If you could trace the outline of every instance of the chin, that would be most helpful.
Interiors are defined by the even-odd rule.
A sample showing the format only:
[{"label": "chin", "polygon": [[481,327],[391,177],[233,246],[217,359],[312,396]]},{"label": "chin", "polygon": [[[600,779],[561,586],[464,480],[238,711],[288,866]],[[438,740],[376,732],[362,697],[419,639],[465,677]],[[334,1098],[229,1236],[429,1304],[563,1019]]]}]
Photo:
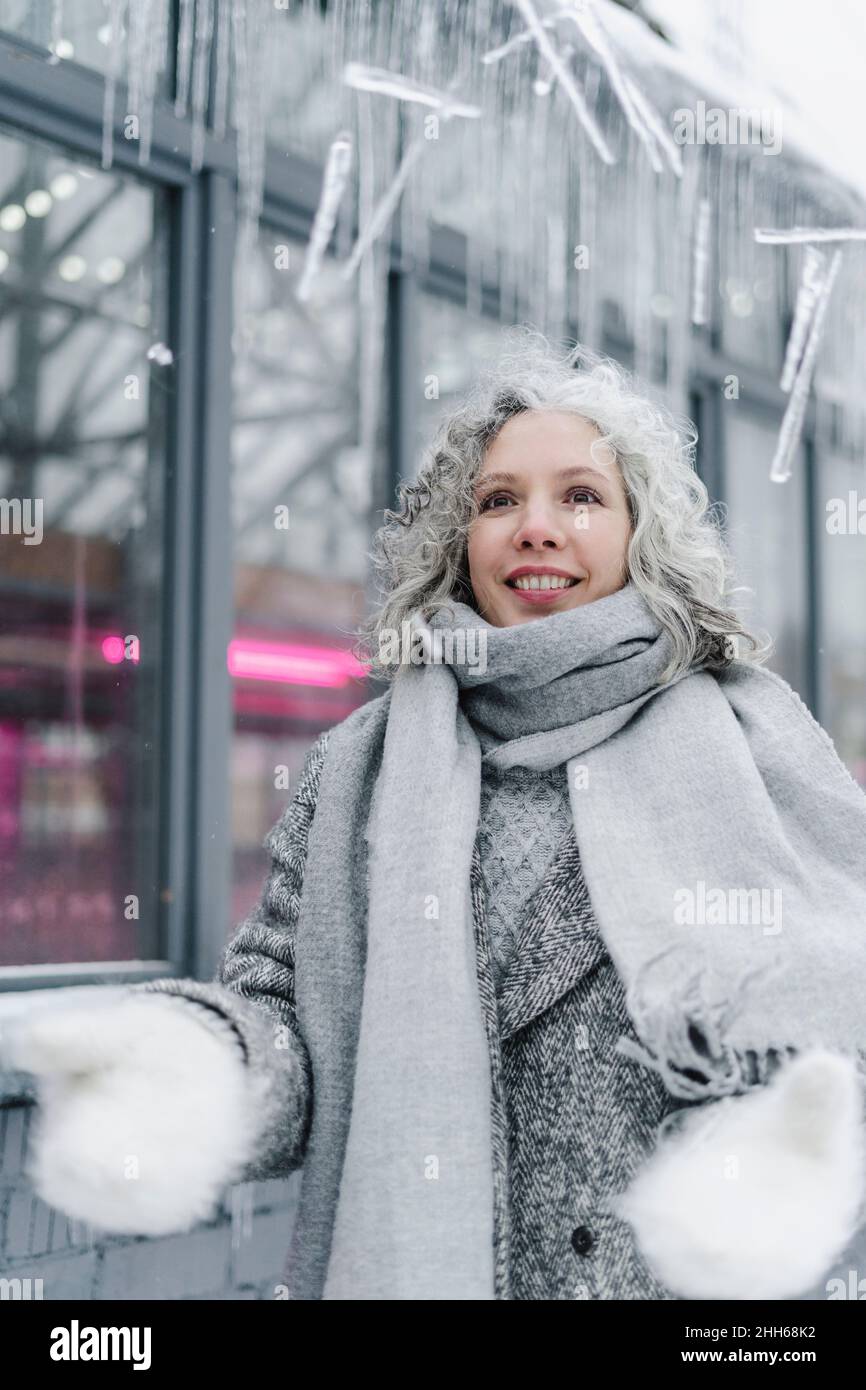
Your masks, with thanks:
[{"label": "chin", "polygon": [[587,598],[582,591],[580,597],[575,597],[568,603],[554,606],[523,604],[519,600],[491,605],[482,603],[473,598],[472,605],[484,620],[494,626],[505,627],[517,625],[565,611],[592,601],[593,595]]},{"label": "chin", "polygon": [[503,623],[512,624],[562,613],[590,603],[599,595],[586,589],[585,585],[581,585],[570,593],[568,599],[554,604],[529,604],[518,599],[505,604],[509,614],[502,618]]}]

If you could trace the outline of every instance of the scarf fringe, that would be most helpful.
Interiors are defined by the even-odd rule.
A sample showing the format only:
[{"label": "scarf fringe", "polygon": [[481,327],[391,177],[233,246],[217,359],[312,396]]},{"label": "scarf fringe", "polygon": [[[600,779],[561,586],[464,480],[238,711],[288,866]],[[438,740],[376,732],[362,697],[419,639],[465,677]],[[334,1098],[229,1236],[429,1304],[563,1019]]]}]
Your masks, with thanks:
[{"label": "scarf fringe", "polygon": [[[660,1019],[650,1020],[650,1008],[640,995],[645,972],[662,957],[657,956],[647,963],[630,991],[627,1002],[629,1011],[644,1042],[640,1043],[624,1034],[619,1038],[615,1051],[657,1072],[671,1094],[687,1101],[695,1102],[732,1096],[753,1087],[766,1084],[782,1064],[783,1056],[793,1057],[798,1049],[786,1044],[758,1049],[738,1049],[725,1041],[724,1035],[734,1007],[731,1003],[711,1004],[704,987],[704,970],[693,974],[685,986],[678,1006],[670,1010]],[[774,962],[745,974],[741,982],[743,991],[751,980],[782,969],[781,962]]]}]

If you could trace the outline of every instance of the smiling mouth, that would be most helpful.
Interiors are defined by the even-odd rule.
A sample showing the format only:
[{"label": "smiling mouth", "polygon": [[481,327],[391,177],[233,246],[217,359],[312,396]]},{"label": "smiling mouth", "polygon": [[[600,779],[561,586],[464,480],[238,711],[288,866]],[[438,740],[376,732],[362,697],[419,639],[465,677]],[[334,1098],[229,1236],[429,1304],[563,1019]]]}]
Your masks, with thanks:
[{"label": "smiling mouth", "polygon": [[559,576],[542,575],[544,576],[521,576],[517,579],[506,579],[505,584],[518,594],[540,594],[552,596],[564,592],[576,586],[582,580],[575,578],[569,579]]}]

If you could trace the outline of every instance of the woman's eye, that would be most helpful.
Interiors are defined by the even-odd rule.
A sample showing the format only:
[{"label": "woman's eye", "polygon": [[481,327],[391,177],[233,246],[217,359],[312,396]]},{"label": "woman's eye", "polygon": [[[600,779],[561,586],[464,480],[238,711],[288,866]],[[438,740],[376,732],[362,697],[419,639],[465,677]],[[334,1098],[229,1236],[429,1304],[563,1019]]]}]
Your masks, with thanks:
[{"label": "woman's eye", "polygon": [[[502,493],[498,493],[489,495],[481,501],[479,510],[484,511],[492,509],[491,504],[499,500],[510,500],[509,495]],[[571,498],[580,493],[591,501],[600,502],[600,497],[590,489],[580,487],[570,489],[566,496]]]}]

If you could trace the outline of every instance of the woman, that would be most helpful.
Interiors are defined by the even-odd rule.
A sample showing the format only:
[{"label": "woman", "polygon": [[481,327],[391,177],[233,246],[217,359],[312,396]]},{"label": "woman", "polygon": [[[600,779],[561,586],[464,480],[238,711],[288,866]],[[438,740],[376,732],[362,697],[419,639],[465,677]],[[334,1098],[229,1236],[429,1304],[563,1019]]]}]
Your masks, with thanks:
[{"label": "woman", "polygon": [[558,357],[538,335],[516,332],[511,349],[443,425],[414,484],[404,486],[376,541],[386,598],[364,632],[372,668],[389,686],[314,743],[292,803],[267,839],[274,863],[259,906],[229,942],[215,982],[153,981],[85,1016],[71,1009],[32,1019],[6,1043],[9,1059],[43,1078],[31,1177],[46,1201],[109,1229],[160,1234],[208,1217],[228,1182],[305,1170],[286,1278],[290,1298],[794,1298],[821,1278],[863,1219],[862,1069],[866,1040],[866,802],[829,740],[730,609],[730,561],[692,461],[693,441],[613,363],[579,350]]}]

